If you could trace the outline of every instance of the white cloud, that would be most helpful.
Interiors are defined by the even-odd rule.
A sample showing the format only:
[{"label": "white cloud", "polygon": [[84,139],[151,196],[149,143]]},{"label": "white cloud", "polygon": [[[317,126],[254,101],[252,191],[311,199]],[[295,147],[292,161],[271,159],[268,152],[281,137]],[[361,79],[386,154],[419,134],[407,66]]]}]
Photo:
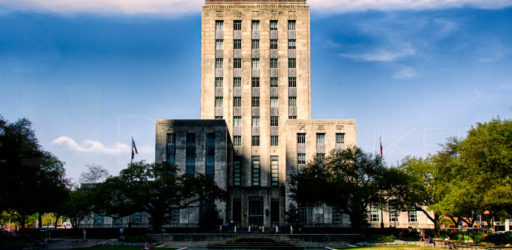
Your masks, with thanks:
[{"label": "white cloud", "polygon": [[[203,4],[204,6],[204,0],[0,0],[0,9],[4,9],[28,11],[41,11],[58,13],[62,14],[85,13],[110,14],[123,14],[127,15],[142,14],[160,15],[168,17],[173,17],[185,14],[195,13],[199,13]],[[448,8],[469,6],[478,8],[491,9],[497,9],[512,6],[512,0],[307,0],[313,10],[317,10],[323,12],[347,12],[371,10],[392,10],[411,9],[415,10]]]},{"label": "white cloud", "polygon": [[415,10],[430,9],[453,8],[468,6],[486,9],[497,9],[512,6],[512,0],[309,0],[308,2],[313,9],[326,12],[347,12],[371,10],[399,10],[408,9]]},{"label": "white cloud", "polygon": [[[99,153],[115,155],[130,152],[131,146],[124,144],[118,142],[113,144],[112,146],[107,146],[102,143],[98,141],[92,140],[84,140],[79,144],[73,139],[66,136],[62,136],[55,139],[50,143],[53,145],[62,145],[66,146],[69,150],[81,152],[94,153]],[[143,146],[138,148],[139,153],[144,153],[152,151],[151,147]]]},{"label": "white cloud", "polygon": [[414,78],[417,74],[415,69],[410,67],[406,67],[395,73],[393,76],[394,79],[407,79]]},{"label": "white cloud", "polygon": [[391,62],[396,60],[402,58],[413,55],[417,52],[411,48],[407,48],[402,50],[394,50],[396,51],[390,50],[380,49],[373,52],[365,53],[343,53],[339,55],[354,60],[359,61],[382,62]]},{"label": "white cloud", "polygon": [[156,15],[160,15],[168,17],[173,17],[191,13],[199,13],[204,2],[203,0],[0,0],[0,9],[4,8],[12,10],[33,11],[37,11],[50,12],[62,14],[87,13],[104,14],[145,15],[143,14]]}]

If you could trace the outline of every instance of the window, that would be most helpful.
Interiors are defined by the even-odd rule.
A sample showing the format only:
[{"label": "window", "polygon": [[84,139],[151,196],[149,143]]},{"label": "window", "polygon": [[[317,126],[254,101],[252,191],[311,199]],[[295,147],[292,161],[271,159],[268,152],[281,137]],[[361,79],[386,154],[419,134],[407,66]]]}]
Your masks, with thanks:
[{"label": "window", "polygon": [[293,120],[297,119],[297,116],[289,116],[289,118],[287,119]]},{"label": "window", "polygon": [[289,77],[288,81],[289,83],[289,87],[296,87],[296,77]]},{"label": "window", "polygon": [[260,125],[260,121],[259,116],[252,116],[252,120],[251,123],[252,127],[259,127]]},{"label": "window", "polygon": [[271,20],[270,23],[270,30],[277,30],[278,28],[278,21],[276,20]]},{"label": "window", "polygon": [[397,209],[393,206],[389,206],[389,221],[392,222],[397,222],[398,220],[399,214]]},{"label": "window", "polygon": [[179,223],[180,211],[179,209],[172,209],[171,214],[170,222],[173,223]]},{"label": "window", "polygon": [[252,61],[252,69],[259,69],[259,67],[260,63],[259,58],[253,58]]},{"label": "window", "polygon": [[317,153],[317,157],[316,155],[317,159],[321,160],[325,160],[325,153]]},{"label": "window", "polygon": [[251,48],[254,49],[259,49],[259,40],[257,39],[253,39],[251,44],[252,44]]},{"label": "window", "polygon": [[215,45],[215,49],[218,50],[223,50],[223,40],[221,39],[217,39]]},{"label": "window", "polygon": [[223,78],[221,77],[216,77],[215,80],[215,87],[223,87]]},{"label": "window", "polygon": [[278,126],[278,118],[280,117],[276,116],[271,116],[270,125],[271,126]]},{"label": "window", "polygon": [[277,108],[279,104],[278,101],[278,97],[271,97],[270,100],[270,106],[276,108]]},{"label": "window", "polygon": [[142,221],[142,216],[140,212],[137,212],[133,214],[132,217],[132,222],[137,223],[141,223]]},{"label": "window", "polygon": [[212,177],[210,178],[214,178],[215,172],[215,134],[213,133],[208,133],[206,137],[207,137],[206,144],[206,156],[205,173],[206,175]]},{"label": "window", "polygon": [[236,107],[241,107],[241,97],[234,97],[233,100],[233,106]]},{"label": "window", "polygon": [[233,119],[233,126],[236,127],[241,127],[242,121],[241,116],[234,116]]},{"label": "window", "polygon": [[274,77],[270,78],[270,87],[278,87],[278,78]]},{"label": "window", "polygon": [[296,29],[296,21],[294,20],[289,20],[288,23],[288,30],[291,31],[295,31]]},{"label": "window", "polygon": [[236,49],[241,49],[241,39],[234,39],[233,44],[233,48]]},{"label": "window", "polygon": [[252,77],[251,84],[252,82],[252,87],[259,87],[260,85],[260,78],[258,77]]},{"label": "window", "polygon": [[288,48],[291,49],[296,49],[296,39],[289,39],[288,42]]},{"label": "window", "polygon": [[221,58],[216,58],[215,61],[215,68],[223,68],[223,59]]},{"label": "window", "polygon": [[417,215],[417,210],[409,210],[408,213],[408,221],[411,222],[415,222],[419,221],[416,219],[418,218]]},{"label": "window", "polygon": [[225,22],[217,20],[215,24],[215,30],[218,31],[223,31],[223,23]]},{"label": "window", "polygon": [[103,216],[96,214],[94,216],[94,224],[103,224]]},{"label": "window", "polygon": [[379,210],[377,206],[372,205],[370,208],[370,222],[378,222],[379,220]]},{"label": "window", "polygon": [[276,58],[271,58],[270,61],[270,68],[278,68],[278,59]]},{"label": "window", "polygon": [[318,133],[317,136],[317,141],[316,139],[317,144],[325,144],[325,133]]},{"label": "window", "polygon": [[234,20],[233,23],[233,29],[236,30],[241,30],[242,25],[242,21],[240,20]]},{"label": "window", "polygon": [[258,136],[252,136],[252,140],[251,143],[252,141],[252,146],[259,146],[260,144],[260,137]]},{"label": "window", "polygon": [[274,187],[279,185],[279,169],[278,160],[274,158],[272,159],[271,160],[271,186],[275,186]]},{"label": "window", "polygon": [[252,107],[259,107],[259,97],[252,97]]},{"label": "window", "polygon": [[223,97],[215,97],[215,107],[222,107],[223,105]]},{"label": "window", "polygon": [[241,68],[242,63],[241,62],[241,58],[234,58],[233,60],[234,66],[232,67],[237,68]]},{"label": "window", "polygon": [[304,153],[299,153],[297,156],[297,163],[300,164],[306,164],[306,154]]},{"label": "window", "polygon": [[289,97],[289,103],[288,101],[289,105],[287,106],[291,107],[295,107],[296,105],[296,97]]},{"label": "window", "polygon": [[176,134],[172,133],[168,133],[170,134],[167,134],[167,150],[166,148],[167,154],[167,163],[171,163],[173,164],[175,163],[176,145]]},{"label": "window", "polygon": [[252,186],[260,186],[260,163],[259,158],[253,158],[252,161]]},{"label": "window", "polygon": [[241,136],[234,136],[233,141],[233,145],[236,146],[241,146]]},{"label": "window", "polygon": [[233,185],[236,186],[240,186],[241,184],[241,161],[238,159],[234,161],[234,165],[233,180]]},{"label": "window", "polygon": [[288,67],[291,68],[296,68],[296,58],[289,58],[288,61]]},{"label": "window", "polygon": [[186,140],[187,145],[186,148],[186,173],[189,174],[195,174],[195,138],[196,138],[194,133],[187,133]]},{"label": "window", "polygon": [[278,136],[271,136],[271,141],[270,139],[271,143],[270,142],[271,146],[278,146]]},{"label": "window", "polygon": [[340,210],[335,208],[333,210],[333,223],[342,223],[342,214]]},{"label": "window", "polygon": [[304,133],[298,133],[297,136],[297,143],[300,144],[304,144],[306,141],[306,134]]},{"label": "window", "polygon": [[336,133],[336,144],[344,144],[345,134],[343,133]]},{"label": "window", "polygon": [[259,21],[255,20],[253,21],[252,22],[252,31],[259,31],[259,23],[260,25]]},{"label": "window", "polygon": [[223,120],[223,116],[215,116],[215,120]]},{"label": "window", "polygon": [[276,39],[271,39],[270,42],[270,49],[278,49],[278,40]]},{"label": "window", "polygon": [[239,77],[234,77],[233,80],[233,87],[241,87],[241,78]]}]

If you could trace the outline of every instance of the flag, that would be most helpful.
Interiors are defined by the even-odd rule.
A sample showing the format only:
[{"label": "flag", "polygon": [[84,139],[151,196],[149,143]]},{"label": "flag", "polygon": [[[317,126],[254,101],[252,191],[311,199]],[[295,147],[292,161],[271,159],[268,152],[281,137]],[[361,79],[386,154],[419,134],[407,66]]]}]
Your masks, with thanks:
[{"label": "flag", "polygon": [[138,154],[138,151],[135,143],[133,139],[133,136],[132,139],[132,147],[131,158],[133,161],[135,154]]},{"label": "flag", "polygon": [[380,142],[380,155],[383,156],[383,149],[381,139]]}]

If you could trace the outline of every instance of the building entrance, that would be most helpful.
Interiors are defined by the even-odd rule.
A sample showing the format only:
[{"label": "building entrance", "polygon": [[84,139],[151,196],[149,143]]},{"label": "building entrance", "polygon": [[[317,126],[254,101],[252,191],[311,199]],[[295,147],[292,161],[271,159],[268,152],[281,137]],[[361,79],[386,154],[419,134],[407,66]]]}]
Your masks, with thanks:
[{"label": "building entrance", "polygon": [[254,226],[263,226],[263,209],[263,198],[261,197],[251,197],[249,201],[249,225]]}]

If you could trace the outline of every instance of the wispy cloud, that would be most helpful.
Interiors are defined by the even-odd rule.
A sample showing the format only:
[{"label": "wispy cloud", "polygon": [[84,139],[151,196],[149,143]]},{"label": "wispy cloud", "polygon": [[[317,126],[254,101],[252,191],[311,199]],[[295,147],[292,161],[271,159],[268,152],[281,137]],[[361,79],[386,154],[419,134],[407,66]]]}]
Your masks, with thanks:
[{"label": "wispy cloud", "polygon": [[400,50],[393,50],[379,49],[375,51],[371,52],[357,53],[342,53],[338,55],[348,58],[354,60],[359,61],[382,62],[391,62],[401,58],[414,55],[417,52],[412,48],[407,48]]},{"label": "wispy cloud", "polygon": [[500,84],[498,88],[501,89],[508,89],[506,90],[511,89],[512,91],[512,84]]},{"label": "wispy cloud", "polygon": [[405,67],[394,74],[393,77],[395,79],[409,79],[414,78],[417,74],[415,69],[411,67]]},{"label": "wispy cloud", "polygon": [[317,10],[327,12],[349,12],[371,10],[381,10],[385,11],[392,10],[416,10],[431,9],[454,8],[458,8],[468,6],[476,8],[489,9],[498,9],[512,6],[512,0],[456,0],[458,1],[450,0],[309,0],[311,7]]},{"label": "wispy cloud", "polygon": [[0,3],[0,9],[28,11],[33,11],[50,12],[62,14],[89,13],[109,15],[113,14],[130,15],[159,15],[170,18],[192,13],[199,13],[204,2],[203,0],[2,0]]},{"label": "wispy cloud", "polygon": [[[204,0],[2,0],[0,3],[0,9],[30,11],[38,11],[51,12],[63,14],[84,13],[111,14],[121,14],[128,15],[145,14],[160,15],[168,17],[174,17],[186,14],[195,13],[199,13],[203,4],[204,6]],[[453,8],[468,6],[486,9],[497,9],[512,6],[512,0],[402,0],[309,0],[308,2],[312,9],[324,12],[349,12],[371,10],[399,10],[410,9],[415,10],[430,9]]]},{"label": "wispy cloud", "polygon": [[[66,136],[62,136],[55,139],[50,143],[53,145],[61,145],[66,146],[69,150],[81,152],[110,154],[113,155],[125,153],[130,152],[131,146],[117,142],[110,146],[107,146],[102,143],[98,141],[92,140],[85,140],[78,144],[74,139]],[[148,147],[139,147],[139,152],[143,153],[152,150]]]}]

